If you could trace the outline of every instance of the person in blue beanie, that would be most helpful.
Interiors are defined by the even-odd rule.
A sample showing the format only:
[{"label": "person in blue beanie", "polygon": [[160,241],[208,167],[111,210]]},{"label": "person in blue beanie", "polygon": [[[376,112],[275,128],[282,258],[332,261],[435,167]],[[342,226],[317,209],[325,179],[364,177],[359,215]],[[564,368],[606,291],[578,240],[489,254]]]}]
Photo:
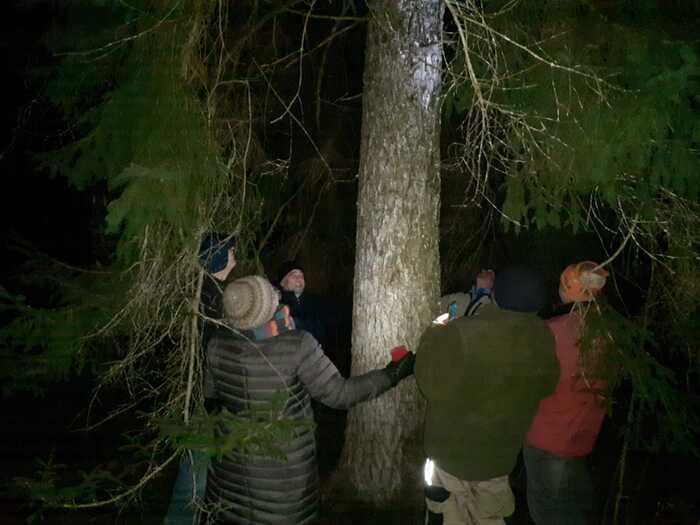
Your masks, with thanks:
[{"label": "person in blue beanie", "polygon": [[[200,299],[200,312],[202,316],[200,326],[200,347],[204,356],[207,345],[217,325],[211,320],[220,320],[223,314],[223,291],[230,273],[236,267],[235,249],[236,245],[234,236],[211,232],[202,237],[198,255],[199,263],[204,270]],[[188,451],[182,456],[174,485],[168,510],[164,521],[165,525],[191,525],[198,520],[195,502],[203,499],[206,486],[206,479],[209,459],[207,454]]]},{"label": "person in blue beanie", "polygon": [[222,299],[226,281],[236,265],[235,251],[236,245],[235,238],[231,235],[227,236],[216,233],[210,233],[205,235],[200,245],[199,256],[199,263],[205,271],[200,299],[201,312],[204,317],[201,326],[201,348],[204,353],[215,324],[210,320],[220,320],[223,310]]}]

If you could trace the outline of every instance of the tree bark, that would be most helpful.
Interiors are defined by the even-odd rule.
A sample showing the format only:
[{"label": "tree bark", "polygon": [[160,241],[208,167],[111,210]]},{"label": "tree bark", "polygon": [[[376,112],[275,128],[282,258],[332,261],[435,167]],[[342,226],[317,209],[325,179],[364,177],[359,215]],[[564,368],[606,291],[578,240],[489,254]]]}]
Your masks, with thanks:
[{"label": "tree bark", "polygon": [[[390,358],[390,349],[402,343],[415,350],[423,330],[429,325],[436,311],[439,292],[439,153],[442,19],[444,8],[443,0],[391,0],[373,4],[368,32],[365,64],[354,291],[353,336],[353,376],[386,365]],[[422,467],[419,455],[407,445],[416,436],[422,412],[415,381],[411,378],[378,399],[350,410],[341,466],[362,499],[372,503],[384,503],[397,496],[403,484],[415,481]]]}]

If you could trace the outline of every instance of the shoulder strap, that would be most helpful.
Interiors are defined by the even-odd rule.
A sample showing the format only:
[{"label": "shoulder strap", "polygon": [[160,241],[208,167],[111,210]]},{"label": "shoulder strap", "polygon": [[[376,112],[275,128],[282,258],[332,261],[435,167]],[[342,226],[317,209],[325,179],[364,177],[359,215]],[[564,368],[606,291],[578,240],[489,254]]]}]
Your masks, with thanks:
[{"label": "shoulder strap", "polygon": [[471,300],[465,312],[465,317],[471,317],[476,315],[480,309],[484,304],[490,304],[492,299],[487,295],[481,295]]}]

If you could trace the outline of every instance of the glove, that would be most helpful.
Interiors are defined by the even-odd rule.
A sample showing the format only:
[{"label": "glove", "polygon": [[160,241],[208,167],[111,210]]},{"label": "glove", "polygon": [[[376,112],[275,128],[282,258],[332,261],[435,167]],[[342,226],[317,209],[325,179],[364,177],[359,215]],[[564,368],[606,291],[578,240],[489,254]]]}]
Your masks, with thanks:
[{"label": "glove", "polygon": [[404,356],[397,360],[392,360],[384,369],[391,381],[392,386],[396,386],[401,380],[413,374],[414,373],[415,355],[413,352],[407,352]]}]

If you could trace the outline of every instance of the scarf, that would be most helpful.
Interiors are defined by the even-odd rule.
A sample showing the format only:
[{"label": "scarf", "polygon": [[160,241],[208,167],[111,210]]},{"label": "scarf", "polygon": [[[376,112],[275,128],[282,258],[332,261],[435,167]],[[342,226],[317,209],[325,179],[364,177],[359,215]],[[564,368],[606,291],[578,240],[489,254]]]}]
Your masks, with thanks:
[{"label": "scarf", "polygon": [[281,305],[275,312],[272,318],[262,325],[252,329],[243,331],[245,336],[252,340],[258,341],[277,336],[285,332],[290,331],[295,329],[294,321],[290,315],[288,305]]}]

